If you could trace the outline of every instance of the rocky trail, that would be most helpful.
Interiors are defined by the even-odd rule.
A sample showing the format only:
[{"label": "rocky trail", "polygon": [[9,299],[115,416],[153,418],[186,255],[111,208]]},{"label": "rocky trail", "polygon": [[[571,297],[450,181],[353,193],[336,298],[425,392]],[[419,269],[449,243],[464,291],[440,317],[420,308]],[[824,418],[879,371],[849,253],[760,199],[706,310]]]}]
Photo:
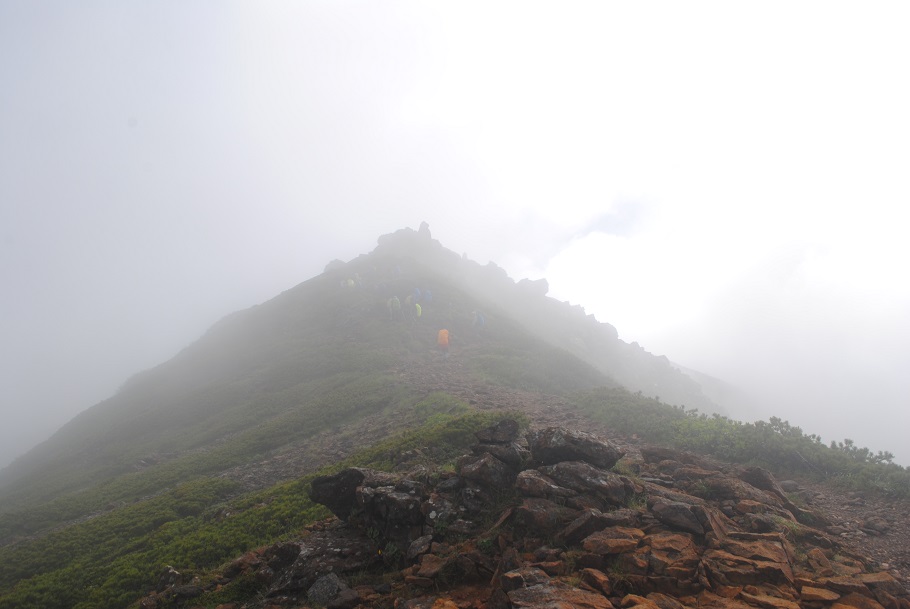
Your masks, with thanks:
[{"label": "rocky trail", "polygon": [[[311,498],[333,512],[335,518],[311,525],[299,538],[245,553],[211,581],[185,584],[173,569],[163,573],[158,589],[140,602],[143,609],[198,606],[193,600],[237,586],[255,586],[256,593],[240,601],[221,604],[218,609],[262,609],[324,607],[328,609],[710,609],[910,609],[910,591],[882,565],[860,553],[826,516],[795,504],[769,472],[762,469],[724,465],[670,448],[643,446],[631,455],[626,446],[586,432],[557,427],[540,428],[520,439],[518,422],[507,419],[476,433],[477,444],[457,462],[456,472],[430,472],[414,463],[395,474],[353,467],[312,481]],[[638,473],[630,477],[612,470],[621,459]],[[802,486],[794,491],[809,500],[815,492]],[[816,526],[798,523],[811,517]]]},{"label": "rocky trail", "polygon": [[[787,487],[808,509],[818,512],[830,523],[828,533],[859,555],[869,557],[874,568],[886,571],[906,586],[910,586],[910,501],[852,493],[821,484],[801,480],[787,482]],[[532,430],[556,426],[585,430],[614,443],[635,460],[641,457],[638,439],[625,437],[587,418],[560,397],[518,390],[490,384],[480,385],[467,374],[465,357],[457,355],[446,358],[433,351],[426,356],[403,363],[398,373],[402,381],[427,394],[440,390],[457,397],[479,409],[523,412],[531,421]],[[379,414],[321,434],[308,440],[305,447],[292,448],[255,463],[235,468],[223,475],[241,482],[249,489],[266,487],[277,482],[295,478],[347,457],[355,451],[372,444],[374,438],[388,436],[401,422],[385,414]],[[698,457],[699,462],[722,471],[726,466],[711,463],[710,459]]]}]

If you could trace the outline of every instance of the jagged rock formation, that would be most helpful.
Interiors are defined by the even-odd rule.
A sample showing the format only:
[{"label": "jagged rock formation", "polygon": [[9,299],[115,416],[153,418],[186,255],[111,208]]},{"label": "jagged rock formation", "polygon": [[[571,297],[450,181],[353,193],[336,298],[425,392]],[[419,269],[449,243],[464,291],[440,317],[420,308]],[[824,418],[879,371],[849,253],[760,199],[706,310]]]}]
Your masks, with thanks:
[{"label": "jagged rock formation", "polygon": [[[353,468],[314,480],[310,494],[333,512],[336,518],[310,526],[306,537],[246,554],[232,563],[217,582],[225,586],[243,576],[261,585],[263,597],[242,607],[286,607],[323,606],[333,609],[365,607],[508,609],[553,607],[671,609],[910,609],[910,595],[900,582],[851,551],[821,515],[795,504],[765,469],[720,466],[702,458],[657,446],[631,451],[588,433],[556,428],[538,429],[520,440],[516,423],[506,421],[477,434],[478,444],[458,462],[456,471],[438,472],[422,467],[396,474]],[[163,607],[166,601],[189,607],[188,590],[172,573],[159,590],[142,601],[144,609]],[[357,582],[366,573],[386,573],[386,581],[367,585]],[[221,609],[240,609],[239,602]]]}]

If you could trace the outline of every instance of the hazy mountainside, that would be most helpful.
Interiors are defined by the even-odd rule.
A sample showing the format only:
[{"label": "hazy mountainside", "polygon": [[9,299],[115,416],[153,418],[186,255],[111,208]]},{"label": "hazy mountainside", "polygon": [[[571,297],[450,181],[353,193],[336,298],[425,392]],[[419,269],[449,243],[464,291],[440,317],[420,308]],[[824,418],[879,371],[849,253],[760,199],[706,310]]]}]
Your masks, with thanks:
[{"label": "hazy mountainside", "polygon": [[[708,412],[720,411],[720,407],[706,397],[696,382],[676,369],[665,356],[653,356],[636,343],[629,344],[619,340],[617,330],[610,324],[597,321],[593,315],[586,315],[583,308],[547,297],[548,286],[545,279],[512,281],[504,270],[492,263],[485,266],[456,255],[429,238],[429,232],[423,234],[406,229],[380,238],[376,252],[407,260],[426,269],[432,268],[445,274],[443,279],[452,282],[474,298],[489,313],[495,312],[499,317],[516,321],[529,333],[573,354],[632,391],[640,391],[647,396],[658,396],[667,403],[692,407]],[[362,261],[358,259],[350,265],[356,269]]]},{"label": "hazy mountainside", "polygon": [[[614,328],[546,296],[546,282],[512,281],[496,265],[481,266],[445,249],[423,228],[382,236],[376,249],[349,262],[330,262],[325,272],[256,307],[228,316],[171,360],[131,378],[115,396],[86,411],[0,474],[0,609],[93,609],[182,607],[300,607],[312,575],[335,564],[297,565],[311,538],[323,539],[322,551],[365,559],[345,563],[347,583],[371,582],[357,597],[367,606],[392,608],[395,599],[417,597],[422,586],[447,587],[466,569],[468,578],[539,561],[563,572],[552,588],[578,587],[582,577],[595,577],[606,600],[632,606],[606,589],[603,577],[582,572],[577,538],[565,543],[554,528],[545,540],[533,532],[584,510],[626,510],[622,527],[642,530],[620,544],[630,556],[613,572],[608,555],[590,564],[623,591],[635,580],[643,591],[657,580],[626,578],[621,569],[652,561],[651,536],[679,523],[665,522],[654,502],[684,503],[688,508],[670,506],[697,554],[717,550],[707,531],[745,533],[753,521],[779,537],[791,529],[776,518],[817,526],[791,499],[761,497],[729,480],[735,468],[658,450],[646,458],[642,440],[894,497],[910,497],[910,474],[884,456],[850,445],[831,448],[778,418],[750,425],[694,412],[713,408],[695,383],[663,359],[618,339]],[[596,432],[616,442],[630,458],[611,464],[597,462],[593,492],[567,481],[516,494],[513,475],[548,475],[515,434],[501,449],[486,442],[480,459],[460,459],[493,424],[508,418],[533,431],[561,425]],[[837,584],[888,609],[909,609],[903,589],[886,574],[866,584],[855,571],[891,563],[899,580],[910,572],[909,529],[890,503],[883,503],[864,522],[833,522],[823,535],[868,542],[877,559],[865,563],[835,539],[823,551],[849,581]],[[340,534],[358,537],[349,555],[338,549],[337,523],[317,524],[330,513],[311,496],[315,477],[351,470],[371,468],[374,485],[360,484],[356,493],[377,496],[376,515],[408,505],[403,521],[354,522]],[[453,606],[496,609],[525,606],[500,585],[484,587],[482,593]],[[786,575],[805,566],[806,545],[780,565],[790,598],[799,582]],[[704,587],[692,556],[683,568],[688,588],[731,594],[731,585]],[[747,606],[775,591],[759,588],[735,593]],[[692,524],[691,517],[712,519],[718,509],[736,525]],[[504,458],[506,477],[477,484],[464,481],[499,469]],[[448,353],[436,348],[439,329],[451,332]],[[817,573],[806,576],[828,593],[840,594]],[[411,557],[409,544],[430,536],[429,547]],[[762,600],[761,609],[797,609],[795,605]],[[524,502],[542,491],[557,505]],[[434,501],[449,514],[443,522],[432,517]],[[737,578],[726,564],[717,567],[720,578]],[[532,561],[542,544],[562,544]],[[323,607],[336,600],[315,595],[309,600]],[[451,510],[464,508],[476,516],[458,519]],[[401,299],[401,310],[387,307],[393,295]],[[813,600],[799,609],[828,609]],[[660,609],[698,605],[690,599]],[[739,548],[735,534],[723,551]],[[717,609],[746,609],[735,603]],[[867,603],[854,609],[881,609]]]},{"label": "hazy mountainside", "polygon": [[[249,444],[243,458],[298,440],[312,426],[314,413],[304,406],[309,396],[326,391],[369,395],[374,408],[395,397],[383,376],[403,357],[427,357],[439,328],[449,328],[455,350],[491,337],[474,356],[477,380],[503,373],[494,369],[503,349],[526,351],[529,358],[547,343],[583,360],[581,365],[563,352],[550,354],[562,359],[566,370],[578,369],[571,377],[572,388],[617,383],[668,402],[716,410],[691,379],[673,369],[667,361],[619,340],[613,327],[584,314],[582,309],[545,297],[545,282],[514,282],[496,265],[481,266],[445,249],[427,233],[406,229],[380,238],[377,249],[348,263],[331,263],[326,272],[259,306],[228,316],[173,359],[133,378],[113,397],[80,414],[47,441],[0,473],[0,498],[3,512],[32,500],[42,500],[196,450],[209,449],[230,436],[233,444]],[[432,290],[432,301],[423,303],[420,321],[405,328],[387,321],[386,298],[397,294],[403,303],[415,287]],[[546,365],[537,373],[525,368],[521,381],[547,385]],[[481,310],[486,322],[482,335],[472,324],[474,310]],[[357,275],[360,285],[350,288],[341,284]],[[197,471],[212,471],[225,464],[217,461]],[[363,404],[351,416],[363,414]]]}]

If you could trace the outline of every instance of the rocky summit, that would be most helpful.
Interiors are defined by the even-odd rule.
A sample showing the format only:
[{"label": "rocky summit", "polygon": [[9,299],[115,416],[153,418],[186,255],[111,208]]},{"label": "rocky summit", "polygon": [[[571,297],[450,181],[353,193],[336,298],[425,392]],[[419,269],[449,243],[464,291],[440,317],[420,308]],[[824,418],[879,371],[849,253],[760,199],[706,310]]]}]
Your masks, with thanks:
[{"label": "rocky summit", "polygon": [[259,592],[250,599],[219,604],[218,609],[260,609],[281,607],[475,609],[541,608],[744,609],[910,609],[910,594],[899,578],[857,550],[839,524],[815,504],[813,492],[791,481],[778,481],[766,469],[728,465],[680,451],[603,438],[593,433],[555,427],[535,428],[522,435],[518,422],[506,419],[476,433],[477,443],[451,465],[401,462],[394,473],[352,467],[313,479],[308,492],[334,516],[308,526],[302,536],[242,554],[207,584],[186,582],[172,569],[163,572],[157,590],[141,600],[141,608],[194,607],[203,594],[251,586]]}]

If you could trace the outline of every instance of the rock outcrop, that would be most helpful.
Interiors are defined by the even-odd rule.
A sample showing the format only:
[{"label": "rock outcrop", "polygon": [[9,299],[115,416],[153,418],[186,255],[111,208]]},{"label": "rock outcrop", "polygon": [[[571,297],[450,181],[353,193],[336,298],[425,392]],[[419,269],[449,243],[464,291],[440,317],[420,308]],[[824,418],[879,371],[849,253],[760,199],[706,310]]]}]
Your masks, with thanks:
[{"label": "rock outcrop", "polygon": [[[755,468],[722,470],[689,455],[665,449],[642,449],[640,457],[587,433],[551,428],[530,432],[525,442],[518,438],[518,424],[506,421],[477,434],[478,444],[458,462],[457,471],[438,473],[431,484],[408,476],[354,468],[313,480],[311,497],[327,506],[337,518],[311,526],[305,537],[244,555],[224,570],[221,586],[245,576],[261,585],[261,601],[243,607],[318,605],[338,609],[360,607],[529,609],[553,607],[671,609],[910,609],[908,591],[888,572],[874,570],[863,557],[853,555],[826,527],[822,517],[794,504],[769,472]],[[179,576],[165,572],[161,589],[143,601],[145,607],[164,606],[164,601],[191,606]],[[388,575],[384,583],[359,584],[367,573]]]}]

